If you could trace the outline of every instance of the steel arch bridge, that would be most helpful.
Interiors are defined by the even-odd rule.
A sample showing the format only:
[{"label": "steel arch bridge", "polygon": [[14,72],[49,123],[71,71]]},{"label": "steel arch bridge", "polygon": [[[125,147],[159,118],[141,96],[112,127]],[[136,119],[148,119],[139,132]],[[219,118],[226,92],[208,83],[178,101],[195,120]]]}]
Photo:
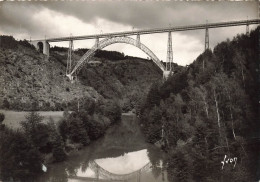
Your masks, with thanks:
[{"label": "steel arch bridge", "polygon": [[138,48],[148,55],[153,61],[163,72],[167,70],[166,69],[159,59],[150,49],[140,42],[140,39],[137,38],[137,40],[134,39],[129,37],[110,37],[112,38],[107,38],[103,40],[99,41],[97,40],[95,45],[89,50],[85,53],[77,63],[70,73],[65,76],[68,76],[70,80],[73,80],[73,73],[74,75],[77,70],[77,72],[80,71],[85,64],[88,63],[98,49],[102,49],[110,45],[118,43],[123,43],[127,44],[132,45]]},{"label": "steel arch bridge", "polygon": [[[172,40],[171,33],[174,32],[196,30],[205,29],[205,50],[209,48],[209,29],[225,27],[242,26],[246,25],[246,34],[249,35],[249,25],[260,24],[260,18],[257,19],[222,22],[201,24],[193,25],[179,26],[159,28],[138,30],[134,31],[130,31],[107,33],[89,35],[77,36],[63,37],[51,38],[39,40],[34,40],[30,42],[35,48],[44,54],[49,57],[50,42],[55,42],[70,41],[70,46],[69,46],[67,67],[66,71],[66,75],[72,80],[77,71],[79,71],[85,63],[87,63],[94,54],[97,49],[102,49],[107,46],[112,44],[119,43],[124,43],[133,45],[137,47],[147,54],[153,61],[163,72],[163,76],[166,80],[171,73],[174,73],[174,68],[172,68],[173,60]],[[167,54],[165,64],[166,66],[163,65],[153,52],[140,42],[140,36],[146,34],[155,34],[158,33],[168,33]],[[96,45],[91,48],[77,63],[72,63],[71,55],[73,48],[73,40],[86,40],[88,39],[96,39]],[[137,36],[136,40],[126,36]],[[102,37],[103,40],[99,42]],[[42,47],[42,50],[39,48]]]}]

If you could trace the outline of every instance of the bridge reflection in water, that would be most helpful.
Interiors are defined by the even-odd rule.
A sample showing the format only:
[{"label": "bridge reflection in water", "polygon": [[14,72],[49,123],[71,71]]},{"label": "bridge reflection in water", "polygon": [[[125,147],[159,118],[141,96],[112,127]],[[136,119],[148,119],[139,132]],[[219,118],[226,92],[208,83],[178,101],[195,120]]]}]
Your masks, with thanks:
[{"label": "bridge reflection in water", "polygon": [[77,179],[83,181],[123,181],[125,182],[131,180],[135,180],[139,182],[141,181],[141,176],[142,172],[151,171],[152,164],[149,162],[140,169],[130,173],[124,174],[117,174],[110,172],[102,167],[94,161],[89,162],[89,168],[93,171],[95,172],[95,177],[87,177],[73,176],[69,176],[70,179]]},{"label": "bridge reflection in water", "polygon": [[167,173],[162,169],[164,157],[164,153],[158,148],[151,144],[146,143],[138,125],[138,122],[134,116],[122,115],[122,122],[108,129],[105,136],[94,142],[87,147],[77,152],[77,154],[70,157],[64,163],[59,163],[48,166],[48,171],[35,182],[79,182],[98,181],[102,182],[106,181],[145,182],[167,182]]},{"label": "bridge reflection in water", "polygon": [[[142,180],[141,176],[144,175],[150,174],[151,176],[152,172],[153,166],[151,162],[148,162],[140,168],[134,171],[127,173],[121,174],[109,171],[100,165],[97,161],[99,160],[107,160],[105,159],[96,159],[98,160],[93,160],[88,162],[88,169],[85,170],[85,172],[68,176],[69,181],[78,182],[84,181],[85,182],[92,181],[109,182],[113,181],[118,182],[122,181],[123,182],[141,182]],[[165,181],[164,178],[164,173],[165,173],[162,169],[162,164],[161,162],[160,166],[156,166],[156,167],[161,169],[161,177],[160,181]],[[134,153],[138,153],[143,152],[147,150],[143,150],[136,152],[131,152]],[[124,166],[120,166],[120,164],[116,166],[119,168],[124,168]],[[127,154],[123,156],[127,156],[128,160],[131,157],[126,155],[129,155]],[[146,177],[144,181],[148,181]],[[126,162],[129,166],[129,162],[130,161]],[[118,157],[122,158],[122,156]],[[133,159],[132,162],[134,162]]]}]

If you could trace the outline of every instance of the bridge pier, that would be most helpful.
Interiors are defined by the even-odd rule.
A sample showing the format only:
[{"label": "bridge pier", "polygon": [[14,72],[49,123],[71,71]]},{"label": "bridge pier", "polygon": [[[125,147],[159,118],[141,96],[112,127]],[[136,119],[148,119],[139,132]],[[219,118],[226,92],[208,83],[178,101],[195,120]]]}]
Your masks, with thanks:
[{"label": "bridge pier", "polygon": [[172,71],[166,71],[168,70],[164,71],[163,72],[163,79],[165,80],[169,79],[168,78],[172,73]]},{"label": "bridge pier", "polygon": [[137,34],[136,43],[136,47],[140,48],[141,44],[140,39],[140,34]]},{"label": "bridge pier", "polygon": [[208,28],[206,28],[205,33],[205,50],[209,49],[209,32]]},{"label": "bridge pier", "polygon": [[96,37],[95,44],[96,48],[98,48],[99,44],[99,39],[100,38]]},{"label": "bridge pier", "polygon": [[71,72],[72,66],[73,63],[71,62],[73,61],[72,58],[72,53],[74,48],[73,44],[73,40],[70,40],[69,43],[68,56],[67,60],[66,75],[67,75]]},{"label": "bridge pier", "polygon": [[30,41],[29,43],[35,47],[36,49],[37,50],[42,53],[46,55],[48,58],[49,56],[50,45],[48,41],[44,40],[40,41]]},{"label": "bridge pier", "polygon": [[247,24],[246,27],[246,35],[249,35],[249,24]]},{"label": "bridge pier", "polygon": [[172,71],[173,69],[172,70],[173,56],[172,43],[172,39],[171,32],[168,32],[168,37],[167,50],[166,65],[166,71]]}]

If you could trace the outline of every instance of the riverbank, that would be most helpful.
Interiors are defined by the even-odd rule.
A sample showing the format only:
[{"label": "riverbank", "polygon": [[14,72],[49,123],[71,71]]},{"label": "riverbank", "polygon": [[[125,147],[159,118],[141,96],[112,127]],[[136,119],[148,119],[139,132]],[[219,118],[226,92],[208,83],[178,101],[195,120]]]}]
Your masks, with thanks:
[{"label": "riverbank", "polygon": [[[155,166],[152,171],[145,172],[141,175],[144,180],[153,182],[158,181],[153,175],[155,169],[160,172],[158,165],[162,159],[162,155],[160,150],[154,146],[145,142],[144,136],[140,130],[138,122],[135,116],[136,115],[131,112],[121,114],[121,122],[115,123],[106,129],[103,135],[92,141],[86,146],[83,145],[76,147],[67,153],[66,159],[62,162],[53,161],[52,153],[45,155],[43,164],[47,167],[47,172],[43,172],[37,173],[37,178],[32,182],[47,182],[45,181],[53,182],[53,179],[59,179],[62,181],[72,182],[74,180],[69,176],[88,177],[95,179],[96,175],[95,172],[95,168],[93,168],[93,163],[98,165],[107,171],[115,173],[111,176],[116,176],[119,174],[126,174],[127,177],[129,173],[137,171],[136,175],[139,174],[139,169],[144,170],[144,166],[148,163]],[[28,112],[6,111],[0,110],[8,116],[6,122],[16,118],[22,120],[19,116],[23,117]],[[63,117],[63,112],[43,112],[39,111],[38,113],[42,115],[47,119],[51,116]],[[21,168],[16,162],[10,162],[9,168],[4,170],[5,173],[16,167]],[[5,148],[15,155],[23,156],[25,154],[20,155],[21,149],[16,150],[12,150],[9,148]],[[36,162],[30,160],[28,164],[32,165]],[[21,170],[31,170],[30,165],[24,169]],[[15,127],[20,127],[17,123]],[[111,175],[106,177],[110,179]],[[6,160],[10,161],[7,156]],[[11,114],[13,118],[9,118]],[[14,144],[12,145],[16,146],[19,144]],[[74,120],[72,118],[67,120]],[[23,160],[24,156],[20,159]],[[153,168],[147,168],[146,170]],[[24,137],[25,141],[26,137]]]},{"label": "riverbank", "polygon": [[167,175],[165,171],[162,171],[160,164],[163,156],[162,151],[157,148],[152,144],[146,143],[142,133],[140,130],[137,119],[133,116],[122,112],[122,121],[108,128],[105,135],[80,150],[67,158],[66,161],[47,165],[48,171],[39,177],[35,182],[53,182],[54,180],[61,181],[73,182],[77,179],[90,179],[95,180],[98,178],[97,169],[98,168],[105,172],[101,179],[112,179],[116,181],[116,176],[120,175],[125,177],[129,177],[128,182],[136,182],[136,175],[128,175],[131,173],[140,175],[140,181],[159,182],[167,182]]},{"label": "riverbank", "polygon": [[[0,108],[0,113],[3,113],[5,116],[5,118],[3,122],[7,127],[11,128],[16,129],[20,127],[20,122],[25,120],[25,115],[26,115],[31,112],[27,111],[23,111],[5,110],[1,110]],[[43,123],[47,123],[50,119],[51,118],[56,123],[62,119],[64,111],[37,111],[42,117],[43,115]],[[130,112],[122,113],[122,117],[123,115],[128,116],[135,116],[135,112],[134,114],[132,111],[128,111]]]},{"label": "riverbank", "polygon": [[[4,124],[8,127],[14,129],[16,129],[20,127],[20,122],[25,120],[25,116],[30,112],[25,111],[21,111],[5,110],[0,110],[0,113],[3,113],[5,116],[5,120],[4,118],[3,124]],[[62,120],[63,115],[63,111],[37,111],[42,117],[43,115],[43,122],[46,123],[50,120],[50,116],[52,118],[55,123],[57,123],[61,118]]]}]

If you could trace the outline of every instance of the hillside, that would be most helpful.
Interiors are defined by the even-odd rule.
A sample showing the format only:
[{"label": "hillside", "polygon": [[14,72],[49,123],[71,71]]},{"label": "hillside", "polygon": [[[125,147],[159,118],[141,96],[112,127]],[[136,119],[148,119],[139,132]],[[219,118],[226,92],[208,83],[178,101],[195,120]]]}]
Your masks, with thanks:
[{"label": "hillside", "polygon": [[[113,51],[98,51],[94,57],[90,61],[91,63],[86,66],[79,72],[78,77],[80,84],[93,87],[94,89],[106,99],[113,99],[118,101],[124,111],[128,111],[134,108],[143,97],[145,97],[152,83],[158,81],[162,81],[162,74],[160,69],[150,60],[143,59],[134,57],[125,56],[121,53]],[[57,48],[53,48],[51,54],[56,57],[57,57],[59,61],[66,65],[67,53],[66,49],[59,48],[55,47]],[[86,49],[81,49],[76,51],[73,57],[75,60],[79,60],[82,55],[88,50]]]},{"label": "hillside", "polygon": [[[67,53],[67,49],[59,47],[51,48],[49,60],[42,54],[38,52],[25,41],[16,41],[11,37],[1,36],[0,63],[2,70],[0,74],[0,104],[1,108],[21,110],[30,110],[34,109],[41,110],[64,110],[66,107],[73,108],[77,107],[77,100],[82,101],[82,98],[99,99],[113,99],[119,102],[125,112],[134,108],[138,100],[147,93],[152,83],[162,79],[162,74],[158,68],[154,65],[152,61],[143,59],[125,56],[121,53],[108,51],[98,51],[92,61],[98,62],[98,64],[87,64],[78,75],[78,81],[71,83],[65,76]],[[80,49],[75,52],[73,59],[78,60],[88,49]]]},{"label": "hillside", "polygon": [[2,46],[0,50],[0,67],[3,69],[0,73],[0,105],[4,108],[8,109],[25,110],[39,109],[40,110],[60,110],[63,106],[60,105],[67,102],[71,102],[79,97],[80,98],[84,97],[93,98],[99,98],[100,96],[93,88],[80,85],[76,87],[67,80],[64,76],[64,71],[65,67],[53,57],[48,60],[44,55],[31,48],[21,45],[15,41],[17,43],[17,47],[12,47],[7,49]]},{"label": "hillside", "polygon": [[[161,132],[163,127],[165,136],[162,140],[162,147],[168,154],[168,158],[165,162],[168,174],[168,179],[175,181],[259,181],[259,169],[257,170],[257,166],[259,167],[259,126],[258,103],[259,83],[257,70],[259,57],[258,53],[259,49],[259,27],[248,35],[238,35],[231,40],[219,43],[213,50],[207,50],[203,53],[190,65],[178,73],[169,78],[164,84],[157,83],[153,84],[149,92],[146,100],[141,108],[140,124],[148,142],[154,143],[161,140]],[[233,163],[236,159],[236,165]],[[232,163],[228,159],[232,159]]]}]

